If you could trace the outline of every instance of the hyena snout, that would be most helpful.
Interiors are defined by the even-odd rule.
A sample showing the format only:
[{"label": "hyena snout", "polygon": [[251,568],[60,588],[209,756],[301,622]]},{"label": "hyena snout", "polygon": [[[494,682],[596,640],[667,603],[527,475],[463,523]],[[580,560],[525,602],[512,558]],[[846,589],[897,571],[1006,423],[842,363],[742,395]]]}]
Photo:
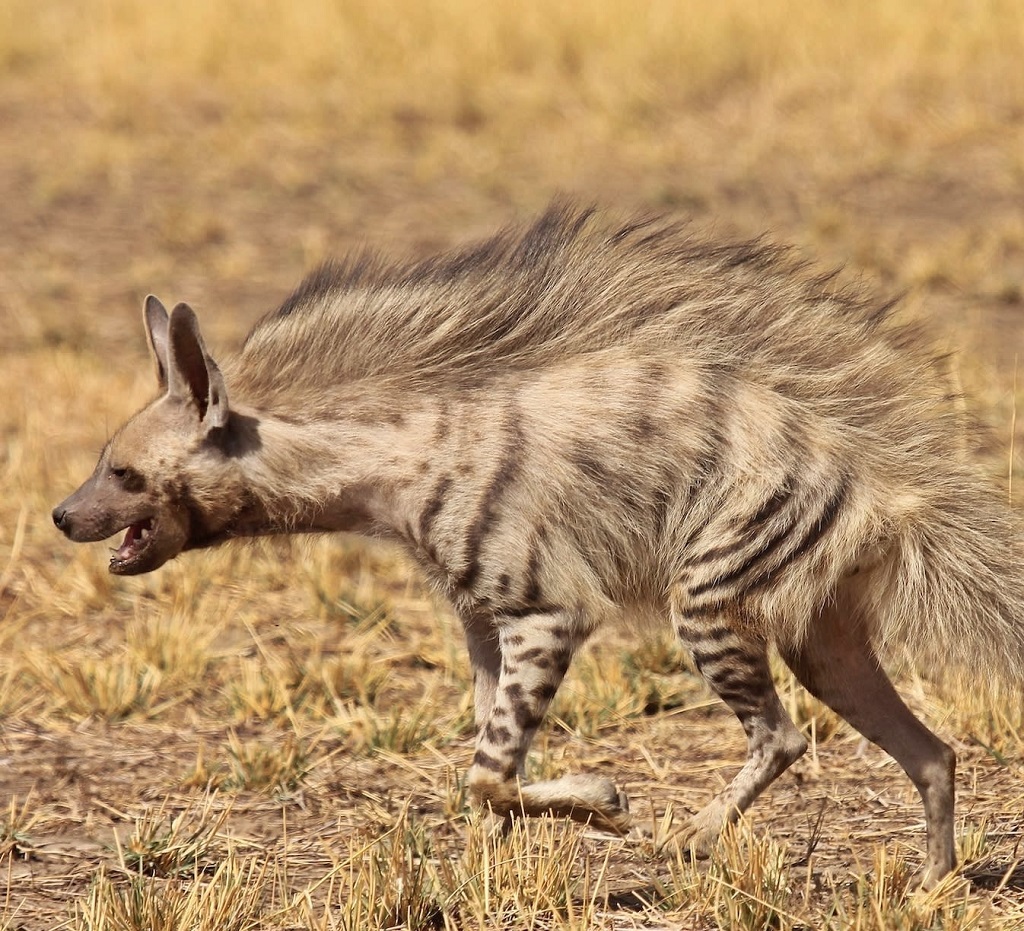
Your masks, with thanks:
[{"label": "hyena snout", "polygon": [[96,521],[83,520],[79,508],[75,508],[73,500],[69,498],[60,502],[53,510],[52,515],[54,524],[59,532],[79,544],[107,538],[113,531],[100,535],[103,531],[96,531],[89,533],[89,528],[85,525]]},{"label": "hyena snout", "polygon": [[105,539],[125,527],[135,516],[127,511],[113,495],[103,493],[103,489],[92,478],[53,508],[52,517],[54,523],[72,542],[95,542]]},{"label": "hyena snout", "polygon": [[54,524],[70,540],[77,543],[98,542],[124,532],[120,545],[110,555],[109,572],[120,575],[132,575],[152,571],[180,553],[189,542],[191,525],[189,511],[173,503],[141,494],[127,494],[120,491],[109,482],[91,479],[51,511]]},{"label": "hyena snout", "polygon": [[67,537],[76,542],[82,542],[80,538],[83,532],[84,524],[89,522],[83,520],[81,502],[77,500],[81,492],[77,492],[61,502],[53,508],[52,517],[55,526]]},{"label": "hyena snout", "polygon": [[60,530],[66,535],[70,535],[72,521],[67,509],[62,502],[54,508],[52,512],[52,518],[55,525]]}]

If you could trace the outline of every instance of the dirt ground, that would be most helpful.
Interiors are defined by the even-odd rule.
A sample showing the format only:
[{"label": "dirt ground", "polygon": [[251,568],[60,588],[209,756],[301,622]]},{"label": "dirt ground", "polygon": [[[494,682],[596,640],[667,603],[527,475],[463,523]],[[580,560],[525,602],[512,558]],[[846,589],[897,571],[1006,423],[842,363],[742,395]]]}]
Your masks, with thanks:
[{"label": "dirt ground", "polygon": [[[191,302],[213,347],[230,347],[320,259],[369,245],[394,254],[424,254],[530,216],[559,194],[623,209],[661,209],[730,235],[768,235],[793,243],[826,268],[839,265],[932,322],[975,411],[990,429],[979,451],[995,480],[1024,486],[1011,452],[1024,442],[1016,415],[1018,357],[1024,348],[1024,84],[1012,68],[1024,60],[1024,21],[1012,5],[992,3],[969,15],[981,51],[950,62],[937,25],[935,46],[883,56],[868,28],[832,63],[805,49],[806,67],[710,68],[704,84],[648,91],[657,66],[575,49],[570,4],[559,4],[563,42],[531,52],[517,73],[501,54],[464,101],[423,63],[427,56],[485,55],[469,37],[430,38],[423,60],[407,50],[409,91],[375,92],[374,75],[361,76],[358,117],[347,111],[340,76],[325,68],[324,89],[285,70],[242,95],[231,70],[183,78],[168,65],[173,55],[132,39],[160,31],[129,3],[108,3],[94,21],[79,3],[45,3],[49,20],[18,1],[0,22],[25,40],[0,40],[0,714],[0,929],[146,927],[89,905],[126,888],[134,869],[170,884],[175,877],[142,867],[146,824],[164,846],[174,817],[206,847],[181,869],[208,877],[227,856],[262,864],[259,908],[208,927],[344,928],[349,886],[319,883],[368,838],[409,817],[428,827],[440,849],[456,852],[466,831],[459,787],[471,757],[466,667],[452,622],[398,557],[350,541],[272,542],[180,559],[156,576],[122,581],[106,576],[103,546],[73,548],[50,527],[49,508],[86,477],[107,434],[152,391],[139,310],[145,293]],[[913,787],[888,757],[793,694],[804,724],[824,727],[809,753],[751,811],[754,835],[783,845],[789,914],[771,919],[778,926],[927,927],[938,919],[867,908],[866,878],[886,872],[904,886],[921,859],[924,823]],[[695,811],[744,760],[742,732],[689,671],[656,680],[666,700],[652,712],[597,712],[583,700],[609,661],[602,658],[568,683],[564,712],[584,723],[551,727],[538,741],[535,767],[612,773],[652,821],[670,804]],[[959,926],[1024,927],[1024,743],[1020,691],[993,701],[928,671],[900,682],[908,701],[959,753],[959,819],[972,892],[957,900]],[[728,927],[733,921],[695,901],[652,909],[667,870],[624,842],[581,831],[580,861],[605,862],[600,927]],[[425,733],[401,745],[392,708],[421,719]],[[810,45],[829,42],[828,24],[802,22]],[[616,68],[648,96],[615,96]],[[766,23],[795,16],[792,4],[767,3]],[[921,24],[910,17],[881,38],[908,37]],[[203,28],[246,30],[228,12]],[[862,905],[846,915],[833,904],[845,894]],[[374,662],[389,674],[369,696]],[[436,80],[438,101],[414,85]],[[526,25],[508,41],[533,41]],[[399,24],[405,7],[384,4]]]}]

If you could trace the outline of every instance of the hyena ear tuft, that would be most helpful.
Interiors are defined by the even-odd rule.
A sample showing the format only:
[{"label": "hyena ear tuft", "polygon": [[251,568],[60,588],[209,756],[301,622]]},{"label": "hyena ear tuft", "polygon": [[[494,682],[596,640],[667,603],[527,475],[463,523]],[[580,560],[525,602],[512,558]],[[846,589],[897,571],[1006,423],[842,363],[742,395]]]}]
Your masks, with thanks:
[{"label": "hyena ear tuft", "polygon": [[227,424],[229,412],[227,393],[220,370],[206,350],[195,313],[188,305],[183,303],[175,306],[170,315],[168,331],[168,394],[196,406],[202,426],[208,429],[223,427]]},{"label": "hyena ear tuft", "polygon": [[158,382],[161,388],[166,389],[168,384],[168,338],[169,316],[166,309],[159,299],[152,295],[148,295],[145,301],[144,310],[144,320],[149,347],[155,363]]}]

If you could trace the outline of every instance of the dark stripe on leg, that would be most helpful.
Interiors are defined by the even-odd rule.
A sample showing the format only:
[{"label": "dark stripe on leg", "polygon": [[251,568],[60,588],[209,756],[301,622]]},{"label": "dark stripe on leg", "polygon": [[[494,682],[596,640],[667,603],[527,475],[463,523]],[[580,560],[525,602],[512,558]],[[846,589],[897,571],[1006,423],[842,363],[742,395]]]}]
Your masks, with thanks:
[{"label": "dark stripe on leg", "polygon": [[508,439],[501,464],[493,476],[482,498],[476,515],[466,535],[465,554],[466,565],[456,584],[463,589],[471,588],[479,576],[480,564],[479,560],[483,542],[489,532],[496,515],[497,506],[506,490],[519,473],[521,452],[525,444],[525,436],[522,428],[521,417],[517,409],[512,409],[506,429]]},{"label": "dark stripe on leg", "polygon": [[746,521],[737,533],[737,538],[731,543],[712,548],[697,555],[688,561],[689,565],[696,566],[734,555],[749,546],[753,532],[761,528],[773,517],[792,499],[794,492],[794,483],[788,480],[772,493],[757,512]]},{"label": "dark stripe on leg", "polygon": [[529,605],[539,603],[542,596],[540,579],[542,547],[547,538],[547,532],[545,527],[541,526],[534,532],[526,569],[526,581],[523,596],[524,602]]},{"label": "dark stripe on leg", "polygon": [[745,656],[745,650],[734,644],[722,646],[716,649],[706,650],[702,647],[694,646],[692,652],[694,660],[698,667],[702,669],[711,665],[716,665],[728,661],[737,660]]},{"label": "dark stripe on leg", "polygon": [[690,597],[697,597],[710,591],[730,584],[740,579],[766,558],[782,546],[795,528],[797,521],[795,517],[791,517],[780,531],[770,537],[738,567],[690,589]]},{"label": "dark stripe on leg", "polygon": [[478,766],[484,769],[500,774],[503,778],[510,779],[515,775],[516,767],[514,763],[503,762],[496,759],[478,748],[475,752],[473,759],[473,765]]},{"label": "dark stripe on leg", "polygon": [[446,496],[452,484],[451,476],[445,476],[436,485],[419,519],[419,528],[420,542],[425,543],[428,537],[434,521],[444,506]]},{"label": "dark stripe on leg", "polygon": [[840,485],[826,504],[819,518],[811,527],[797,546],[772,570],[761,573],[749,582],[748,589],[760,588],[771,581],[772,575],[783,571],[821,541],[834,524],[845,502],[848,491],[848,484],[845,476]]},{"label": "dark stripe on leg", "polygon": [[[771,538],[740,567],[690,589],[689,596],[696,597],[718,588],[738,582],[749,576],[743,586],[744,591],[759,588],[769,583],[820,541],[835,523],[848,494],[848,482],[844,476],[824,507],[820,514],[796,544],[785,551],[780,559],[764,566],[765,558],[781,548],[782,544],[791,538],[796,521],[790,522],[783,532]],[[690,612],[701,609],[688,608]],[[760,570],[754,573],[760,563]]]}]

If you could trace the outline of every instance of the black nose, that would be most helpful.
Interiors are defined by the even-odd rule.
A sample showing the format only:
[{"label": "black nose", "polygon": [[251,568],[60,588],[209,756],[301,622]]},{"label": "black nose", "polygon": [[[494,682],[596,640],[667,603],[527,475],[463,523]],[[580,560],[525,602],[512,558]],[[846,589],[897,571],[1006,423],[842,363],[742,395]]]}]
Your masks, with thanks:
[{"label": "black nose", "polygon": [[52,515],[53,521],[57,528],[62,530],[66,530],[67,524],[67,512],[65,508],[61,506],[58,506],[53,510]]}]

